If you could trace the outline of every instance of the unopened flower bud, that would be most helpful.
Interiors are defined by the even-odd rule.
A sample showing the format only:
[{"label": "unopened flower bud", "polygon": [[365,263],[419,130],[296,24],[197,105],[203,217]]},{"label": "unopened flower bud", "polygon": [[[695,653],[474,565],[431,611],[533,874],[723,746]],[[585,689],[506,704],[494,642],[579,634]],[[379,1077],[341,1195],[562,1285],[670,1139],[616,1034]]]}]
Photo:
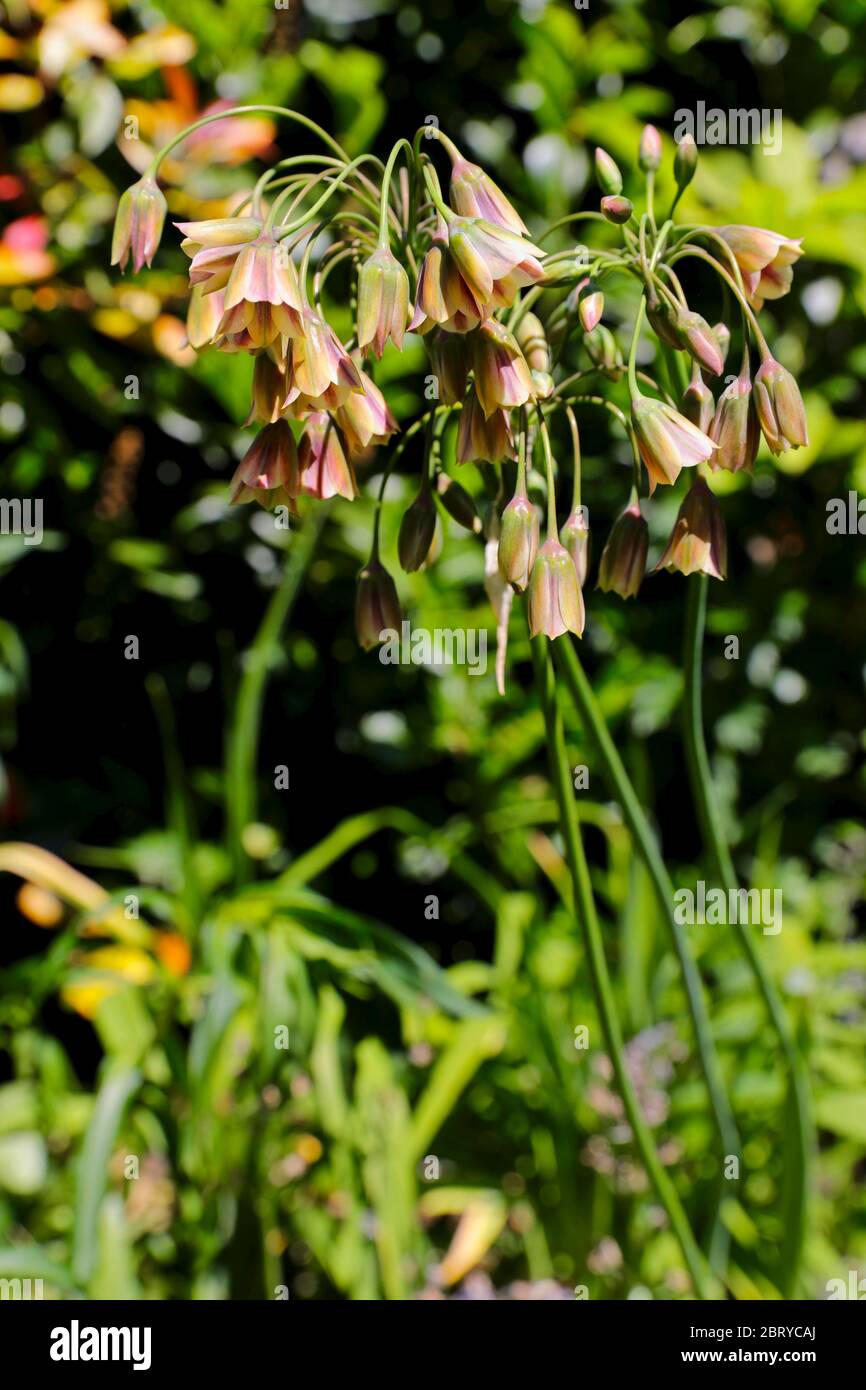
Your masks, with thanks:
[{"label": "unopened flower bud", "polygon": [[704,433],[708,435],[714,412],[714,396],[703,380],[700,370],[696,363],[691,380],[681,399],[681,410],[686,419]]},{"label": "unopened flower bud", "polygon": [[640,140],[638,164],[642,171],[647,172],[655,171],[659,167],[662,157],[662,149],[661,138],[657,129],[652,124],[646,124],[643,129]]},{"label": "unopened flower bud", "polygon": [[727,575],[727,550],[725,524],[719,504],[704,480],[697,477],[680,507],[676,522],[667,545],[654,570],[666,569],[688,575],[701,572],[722,581]]},{"label": "unopened flower bud", "polygon": [[131,255],[134,273],[138,273],[144,264],[150,265],[160,242],[167,208],[166,200],[155,179],[147,174],[124,191],[119,200],[114,227],[111,252],[111,265],[119,264],[124,271]]},{"label": "unopened flower bud", "polygon": [[560,530],[560,539],[572,558],[581,588],[585,585],[590,556],[590,537],[587,508],[579,505],[572,512]]},{"label": "unopened flower bud", "polygon": [[548,372],[541,371],[533,369],[531,372],[532,383],[535,397],[540,400],[545,400],[551,397],[555,389],[555,384],[553,376]]},{"label": "unopened flower bud", "polygon": [[773,358],[769,357],[761,363],[754,380],[754,403],[761,429],[770,450],[775,455],[807,445],[809,441],[805,411],[800,391],[792,374]]},{"label": "unopened flower bud", "polygon": [[439,471],[436,480],[436,491],[442,505],[446,511],[457,523],[475,534],[479,534],[482,529],[482,523],[470,494],[444,471]]},{"label": "unopened flower bud", "polygon": [[595,148],[595,169],[597,182],[604,195],[619,195],[622,191],[623,183],[620,171],[614,160],[602,148]]},{"label": "unopened flower bud", "polygon": [[677,312],[675,306],[666,296],[662,295],[647,301],[647,318],[654,332],[661,342],[667,346],[679,350],[683,349],[683,343],[677,325]]},{"label": "unopened flower bud", "polygon": [[543,325],[538,317],[532,312],[526,312],[522,316],[515,330],[515,338],[530,368],[542,372],[550,372],[550,350]]},{"label": "unopened flower bud", "polygon": [[398,349],[402,348],[403,338],[409,318],[409,281],[406,272],[387,246],[380,246],[364,263],[359,273],[357,326],[359,348],[363,351],[370,346],[377,359],[382,356],[386,343],[390,339]]},{"label": "unopened flower bud", "polygon": [[415,499],[403,515],[398,536],[398,554],[401,566],[405,572],[414,572],[420,569],[426,560],[432,544],[436,527],[436,511],[432,493],[426,480],[422,485]]},{"label": "unopened flower bud", "polygon": [[721,321],[712,326],[712,331],[719,346],[721,352],[724,359],[726,359],[730,345],[731,335],[729,327],[725,323]]},{"label": "unopened flower bud", "polygon": [[620,195],[603,196],[600,205],[601,211],[608,220],[615,224],[620,225],[629,221],[633,211],[633,205],[629,199]]},{"label": "unopened flower bud", "polygon": [[590,333],[586,333],[583,338],[583,343],[594,366],[598,367],[612,374],[621,371],[623,367],[623,361],[621,353],[610,329],[605,324],[598,324]]},{"label": "unopened flower bud", "polygon": [[601,556],[597,588],[605,592],[614,592],[626,599],[637,595],[645,573],[648,548],[648,526],[641,512],[637,495],[633,493],[629,504],[615,521]]},{"label": "unopened flower bud", "polygon": [[465,335],[449,332],[436,328],[426,339],[432,372],[438,384],[438,400],[444,404],[455,404],[462,401],[466,393],[468,362]]},{"label": "unopened flower bud", "polygon": [[496,226],[500,226],[518,234],[528,234],[528,229],[513,206],[499,187],[481,167],[458,155],[453,157],[450,190],[450,200],[455,211],[464,216],[479,217]]},{"label": "unopened flower bud", "polygon": [[585,623],[584,603],[573,560],[562,544],[552,536],[540,548],[532,570],[529,593],[529,624],[531,636],[545,635],[552,640],[569,631],[581,637]]},{"label": "unopened flower bud", "polygon": [[674,161],[674,174],[677,188],[682,191],[691,183],[697,167],[698,157],[697,147],[692,136],[687,134],[678,144]]},{"label": "unopened flower bud", "polygon": [[379,561],[375,554],[358,575],[356,595],[355,622],[357,640],[364,650],[369,650],[380,642],[388,630],[401,631],[402,613],[394,581]]},{"label": "unopened flower bud", "polygon": [[587,281],[586,285],[581,289],[578,295],[578,315],[584,332],[592,332],[601,319],[604,309],[604,295],[592,281]]},{"label": "unopened flower bud", "polygon": [[518,492],[505,508],[501,516],[498,552],[499,573],[518,592],[523,592],[528,586],[538,550],[539,540],[539,523],[537,511],[524,492]]},{"label": "unopened flower bud", "polygon": [[720,375],[724,366],[724,356],[715,337],[713,330],[702,316],[680,305],[677,311],[676,326],[681,340],[681,344],[704,369],[715,375]]},{"label": "unopened flower bud", "polygon": [[760,429],[752,395],[752,386],[747,365],[738,377],[730,383],[721,394],[708,433],[718,447],[712,461],[712,467],[732,472],[751,471],[760,442]]}]

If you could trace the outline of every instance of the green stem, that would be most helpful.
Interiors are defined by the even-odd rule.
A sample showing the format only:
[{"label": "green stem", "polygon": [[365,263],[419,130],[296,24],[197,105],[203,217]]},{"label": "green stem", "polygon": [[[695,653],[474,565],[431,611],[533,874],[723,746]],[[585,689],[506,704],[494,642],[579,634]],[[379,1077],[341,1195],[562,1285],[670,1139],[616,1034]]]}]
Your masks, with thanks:
[{"label": "green stem", "polygon": [[628,383],[631,400],[640,395],[636,377],[636,354],[646,306],[645,298],[642,294],[637,310],[628,360]]},{"label": "green stem", "polygon": [[242,844],[243,830],[255,819],[257,806],[256,791],[257,774],[256,765],[264,695],[281,634],[292,608],[327,514],[330,509],[326,503],[316,508],[306,519],[303,529],[297,532],[288,552],[282,579],[271,598],[251,647],[247,652],[229,731],[226,752],[226,809],[228,846],[234,867],[235,880],[238,886],[250,880],[251,866]]},{"label": "green stem", "polygon": [[[584,727],[593,740],[600,755],[606,779],[621,807],[627,824],[646,867],[681,968],[690,1016],[723,1156],[740,1154],[740,1141],[714,1042],[701,979],[688,945],[686,934],[674,913],[675,891],[655,837],[611,736],[591,686],[572,643],[563,641],[555,645],[557,660]],[[723,1244],[716,1233],[713,1243],[720,1252]],[[720,1228],[717,1213],[716,1232]]]},{"label": "green stem", "polygon": [[558,533],[556,515],[556,502],[553,460],[548,431],[543,415],[539,406],[538,410],[539,430],[542,440],[546,469],[547,491],[547,539],[558,540]]},{"label": "green stem", "polygon": [[406,138],[401,138],[394,145],[387,161],[382,181],[378,243],[380,248],[389,246],[389,239],[387,226],[389,207],[390,182],[396,161],[404,146],[412,156],[412,147]]},{"label": "green stem", "polygon": [[[815,1144],[809,1085],[805,1068],[786,1010],[748,929],[748,925],[738,920],[733,927],[751,969],[787,1062],[790,1079],[790,1102],[796,1147],[794,1171],[788,1175],[791,1195],[785,1221],[785,1231],[780,1265],[784,1297],[795,1297],[806,1231],[810,1175]],[[719,813],[704,736],[702,708],[702,664],[708,584],[705,574],[688,578],[684,651],[685,694],[684,701],[684,739],[689,780],[702,835],[720,883],[727,894],[738,889],[738,880]]]},{"label": "green stem", "polygon": [[319,136],[345,163],[350,158],[344,149],[320,126],[310,118],[292,109],[274,105],[260,105],[240,106],[206,116],[189,125],[164,146],[153,158],[147,173],[155,177],[164,158],[191,133],[216,120],[222,120],[241,115],[263,113],[282,115],[303,125]]},{"label": "green stem", "polygon": [[743,293],[739,288],[735,280],[715,258],[701,248],[687,244],[670,258],[670,266],[685,257],[693,257],[702,259],[710,265],[727,285],[738,301],[743,312],[748,321],[763,359],[769,359],[772,355],[756,318]]},{"label": "green stem", "polygon": [[537,686],[545,721],[550,769],[560,815],[560,821],[573,888],[574,910],[582,936],[599,1015],[621,1097],[646,1171],[678,1240],[699,1299],[716,1296],[715,1282],[701,1253],[671,1179],[661,1163],[639,1105],[628,1071],[615,997],[607,965],[575,804],[561,713],[556,695],[553,667],[544,636],[531,641]]}]

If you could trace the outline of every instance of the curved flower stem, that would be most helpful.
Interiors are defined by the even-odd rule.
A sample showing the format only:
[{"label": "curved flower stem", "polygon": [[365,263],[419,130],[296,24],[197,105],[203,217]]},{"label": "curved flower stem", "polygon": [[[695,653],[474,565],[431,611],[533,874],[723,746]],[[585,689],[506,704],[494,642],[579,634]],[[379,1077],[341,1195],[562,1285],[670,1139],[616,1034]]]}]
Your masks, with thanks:
[{"label": "curved flower stem", "polygon": [[335,153],[343,162],[348,162],[349,157],[345,150],[325,130],[309,117],[292,109],[274,105],[257,104],[240,106],[203,117],[188,126],[168,142],[154,157],[148,169],[148,174],[155,177],[164,158],[190,134],[206,125],[218,120],[224,120],[241,115],[263,113],[282,115],[303,125],[319,136]]},{"label": "curved flower stem", "polygon": [[[600,755],[607,783],[619,802],[636,847],[646,867],[681,968],[690,1016],[716,1128],[723,1156],[740,1154],[740,1140],[713,1039],[701,978],[690,951],[686,934],[674,914],[675,891],[653,832],[610,734],[588,679],[572,643],[563,641],[555,645],[556,659],[586,732],[591,736]],[[727,1252],[727,1236],[717,1210],[711,1240],[714,1267],[721,1272]],[[724,1171],[720,1163],[719,1175],[720,1189]]]},{"label": "curved flower stem", "polygon": [[628,383],[630,395],[632,401],[640,395],[636,377],[636,356],[646,305],[646,298],[642,295],[637,309],[628,359]]},{"label": "curved flower stem", "polygon": [[[628,1071],[617,1007],[608,968],[576,811],[561,714],[557,700],[553,668],[544,636],[531,640],[537,687],[545,721],[550,769],[559,810],[560,822],[573,889],[575,915],[581,930],[596,1003],[620,1094],[646,1171],[679,1242],[699,1299],[717,1297],[716,1282],[708,1269],[673,1184],[657,1154],[654,1141],[644,1119]],[[567,637],[556,639],[555,650],[568,641]]]},{"label": "curved flower stem", "polygon": [[404,147],[409,151],[410,159],[413,154],[412,145],[404,138],[400,138],[393,147],[386,164],[382,180],[378,244],[380,248],[390,245],[387,226],[390,206],[389,202],[390,184],[393,171],[396,161]]},{"label": "curved flower stem", "polygon": [[694,257],[702,259],[710,265],[727,285],[737,300],[752,330],[757,345],[764,361],[772,355],[754,313],[733,278],[717,260],[701,248],[688,244],[676,252],[670,259],[671,266],[684,257]]},{"label": "curved flower stem", "polygon": [[[789,1103],[796,1144],[794,1171],[788,1172],[789,1198],[785,1215],[785,1232],[780,1261],[783,1295],[795,1297],[806,1229],[810,1174],[815,1142],[808,1077],[784,1005],[749,932],[748,925],[738,920],[733,929],[750,966],[788,1066],[790,1079]],[[688,578],[684,648],[685,697],[684,702],[684,738],[689,780],[702,835],[721,886],[728,894],[738,888],[737,876],[721,821],[704,737],[701,682],[708,581],[706,574]]]},{"label": "curved flower stem", "polygon": [[537,244],[540,244],[555,231],[567,224],[584,220],[599,221],[611,225],[607,218],[601,212],[589,211],[584,211],[566,215],[553,223],[537,238]]},{"label": "curved flower stem", "polygon": [[540,406],[538,409],[539,432],[542,440],[546,471],[547,491],[547,540],[558,540],[558,534],[556,516],[556,501],[553,459],[548,431]]}]

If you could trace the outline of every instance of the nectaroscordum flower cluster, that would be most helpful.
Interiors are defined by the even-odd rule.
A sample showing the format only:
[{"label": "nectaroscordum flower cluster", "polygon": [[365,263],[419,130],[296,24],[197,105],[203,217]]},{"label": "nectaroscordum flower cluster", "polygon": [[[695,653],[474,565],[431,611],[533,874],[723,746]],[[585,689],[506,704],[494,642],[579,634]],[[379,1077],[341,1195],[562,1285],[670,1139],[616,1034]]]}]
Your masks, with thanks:
[{"label": "nectaroscordum flower cluster", "polygon": [[[488,592],[527,592],[530,631],[550,637],[583,632],[590,545],[587,508],[582,504],[578,408],[602,408],[623,428],[634,458],[630,494],[600,554],[598,588],[629,598],[638,594],[647,565],[648,535],[640,494],[675,484],[684,468],[694,477],[657,568],[726,577],[726,537],[721,511],[710,485],[713,472],[751,470],[762,434],[774,455],[807,444],[806,417],[797,384],[768,348],[755,312],[788,291],[801,244],[770,230],[675,223],[674,211],[696,168],[697,150],[688,139],[677,147],[674,166],[677,194],[666,218],[655,214],[655,177],[663,155],[659,133],[647,125],[637,155],[644,182],[643,213],[624,195],[621,172],[606,151],[595,152],[600,210],[573,213],[534,237],[493,180],[437,128],[397,142],[385,166],[370,153],[351,159],[329,135],[304,116],[278,107],[247,107],[220,116],[266,111],[292,119],[316,133],[328,152],[284,158],[263,174],[233,217],[177,224],[190,265],[189,344],[253,358],[249,424],[259,427],[230,484],[230,500],[298,510],[299,498],[355,497],[357,464],[398,433],[398,425],[373,375],[388,344],[401,351],[407,332],[422,336],[429,358],[434,400],[390,452],[380,487],[371,558],[359,577],[356,619],[359,642],[368,649],[401,620],[396,588],[379,555],[379,519],[388,475],[412,437],[423,443],[419,491],[399,526],[399,561],[410,572],[430,562],[436,543],[437,505],[487,541],[503,582]],[[183,136],[178,136],[120,201],[112,251],[113,264],[151,265],[168,207],[157,182],[160,162]],[[442,435],[456,416],[456,460],[494,469],[491,506],[482,524],[469,493],[442,468]],[[710,324],[690,307],[676,268],[686,259],[701,263],[717,277],[731,323]],[[639,292],[626,362],[604,317],[604,280],[613,274],[633,279]],[[545,251],[544,243],[579,220],[617,228],[618,245]],[[344,343],[327,320],[323,293],[333,272],[345,302],[354,300],[355,336]],[[560,528],[557,494],[566,471],[556,461],[552,431],[567,424],[571,508]],[[656,377],[638,369],[638,348],[646,323],[658,340]],[[715,397],[707,380],[722,377],[732,337],[739,343],[740,366]],[[563,365],[575,332],[588,358],[580,370]],[[533,490],[547,497],[544,540]],[[440,179],[447,159],[447,195]]]}]

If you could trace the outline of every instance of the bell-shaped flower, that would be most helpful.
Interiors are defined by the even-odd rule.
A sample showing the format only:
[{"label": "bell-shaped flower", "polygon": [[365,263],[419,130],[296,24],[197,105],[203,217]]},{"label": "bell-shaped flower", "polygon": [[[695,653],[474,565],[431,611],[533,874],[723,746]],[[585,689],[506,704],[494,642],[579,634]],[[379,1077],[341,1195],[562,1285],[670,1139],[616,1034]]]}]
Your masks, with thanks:
[{"label": "bell-shaped flower", "polygon": [[581,637],[585,624],[585,607],[574,564],[568,552],[555,537],[549,537],[538,551],[530,580],[528,609],[530,633],[533,638],[542,634],[553,640],[569,631]]},{"label": "bell-shaped flower", "polygon": [[711,458],[716,447],[709,438],[666,402],[650,398],[638,393],[632,400],[632,422],[641,458],[646,467],[652,492],[657,484],[674,484],[683,467],[692,467]]},{"label": "bell-shaped flower", "polygon": [[731,249],[741,272],[747,296],[752,307],[759,310],[767,299],[774,300],[782,297],[789,292],[793,278],[793,266],[802,255],[801,238],[793,239],[771,231],[746,225],[728,225],[717,228],[717,232]]},{"label": "bell-shaped flower", "polygon": [[165,197],[152,176],[146,175],[124,191],[118,203],[111,248],[111,265],[119,264],[123,272],[131,256],[134,272],[138,273],[145,263],[150,266],[161,239],[167,208]]},{"label": "bell-shaped flower", "polygon": [[667,545],[654,570],[666,569],[688,575],[701,572],[721,580],[725,579],[727,571],[727,547],[725,525],[720,506],[704,480],[697,477],[680,507],[676,521]]},{"label": "bell-shaped flower", "polygon": [[614,523],[601,556],[597,588],[605,592],[614,592],[624,599],[636,596],[645,574],[649,540],[647,523],[642,514],[637,494],[633,491],[630,502]]},{"label": "bell-shaped flower", "polygon": [[230,484],[229,499],[232,504],[255,501],[270,511],[279,504],[287,504],[292,512],[296,511],[294,500],[299,492],[298,452],[294,436],[286,420],[280,419],[259,431],[237,468]]},{"label": "bell-shaped flower", "polygon": [[471,357],[475,379],[475,391],[487,418],[497,410],[514,408],[523,405],[534,397],[534,389],[529,367],[514,337],[502,323],[488,318],[471,337]]},{"label": "bell-shaped flower", "polygon": [[331,417],[325,412],[315,412],[306,421],[298,452],[303,493],[323,500],[338,495],[351,499],[358,495],[351,466],[344,452],[337,427]]},{"label": "bell-shaped flower", "polygon": [[772,453],[776,455],[808,444],[808,431],[804,405],[799,388],[792,374],[773,358],[769,357],[764,360],[756,373],[753,387],[755,407],[761,430]]}]

